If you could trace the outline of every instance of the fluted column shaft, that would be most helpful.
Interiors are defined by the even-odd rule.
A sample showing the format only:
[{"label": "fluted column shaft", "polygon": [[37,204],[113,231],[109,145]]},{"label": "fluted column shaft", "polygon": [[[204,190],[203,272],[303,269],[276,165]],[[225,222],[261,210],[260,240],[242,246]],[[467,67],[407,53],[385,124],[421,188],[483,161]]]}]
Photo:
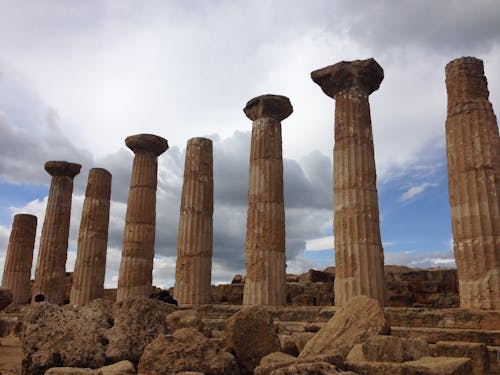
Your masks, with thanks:
[{"label": "fluted column shaft", "polygon": [[76,305],[84,305],[96,298],[103,298],[104,294],[104,284],[108,235],[110,205],[111,185],[111,175],[107,170],[99,168],[93,168],[89,172],[85,199],[83,205],[78,242],[77,258],[73,275],[73,282],[70,297],[70,303]]},{"label": "fluted column shaft", "polygon": [[52,178],[41,236],[40,244],[32,296],[33,300],[41,294],[45,301],[61,305],[64,301],[64,289],[65,267],[67,257],[68,241],[70,224],[73,184],[74,176],[79,173],[81,166],[77,164],[64,162],[46,162],[45,168]]},{"label": "fluted column shaft", "polygon": [[37,217],[32,215],[24,214],[17,214],[14,217],[9,240],[2,281],[2,287],[10,289],[13,295],[13,303],[22,304],[29,303],[31,286],[30,282],[37,223]]},{"label": "fluted column shaft", "polygon": [[157,175],[157,157],[168,148],[167,140],[151,135],[135,135],[127,138],[126,144],[135,154],[132,171],[127,207],[122,256],[119,275],[117,294],[117,302],[131,296],[149,296],[152,291],[152,277],[155,235]]},{"label": "fluted column shaft", "polygon": [[359,295],[367,295],[379,300],[383,305],[385,290],[383,267],[383,253],[380,234],[379,219],[378,196],[376,186],[376,172],[368,95],[356,89],[352,89],[336,95],[335,118],[334,173],[334,227],[336,271],[334,288],[336,305],[341,306],[346,304],[350,298]]},{"label": "fluted column shaft", "polygon": [[384,77],[383,70],[374,59],[345,61],[312,72],[311,77],[322,89],[325,93],[336,100],[335,113],[334,177],[334,235],[336,272],[334,285],[335,305],[343,306],[354,296],[365,295],[378,300],[383,306],[385,299],[384,259],[380,233],[378,200],[370,108],[368,97],[374,91],[378,89]]},{"label": "fluted column shaft", "polygon": [[193,138],[188,141],[186,152],[182,195],[181,200],[178,236],[178,252],[177,256],[174,295],[179,304],[207,304],[211,302],[211,279],[213,236],[213,166],[212,141],[205,138]]},{"label": "fluted column shaft", "polygon": [[245,248],[246,262],[246,276],[243,299],[243,305],[286,305],[286,260],[283,170],[281,120],[289,116],[292,112],[292,108],[288,98],[280,96],[265,95],[251,100],[245,109],[247,116],[253,120],[249,172],[247,227]]},{"label": "fluted column shaft", "polygon": [[488,99],[489,94],[482,61],[471,57],[452,60],[446,67],[446,83],[448,95],[448,114],[446,124],[446,132],[450,202],[454,240],[454,251],[458,274],[461,307],[467,308],[500,309],[500,145],[497,121],[491,104]]}]

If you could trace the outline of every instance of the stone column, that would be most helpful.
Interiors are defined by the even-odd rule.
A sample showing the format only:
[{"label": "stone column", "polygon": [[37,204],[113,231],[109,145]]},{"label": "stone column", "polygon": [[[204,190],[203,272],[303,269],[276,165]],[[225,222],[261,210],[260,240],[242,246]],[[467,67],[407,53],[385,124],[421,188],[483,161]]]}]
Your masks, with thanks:
[{"label": "stone column", "polygon": [[376,173],[369,100],[368,96],[379,87],[384,76],[382,67],[373,59],[348,62],[344,61],[312,72],[311,77],[321,88],[325,94],[336,100],[335,112],[334,179],[334,227],[336,271],[334,286],[335,298],[335,305],[343,306],[354,296],[365,295],[378,300],[383,306],[385,298],[384,259],[379,226],[378,196],[376,186]]},{"label": "stone column", "polygon": [[112,176],[107,170],[99,168],[92,168],[89,172],[85,198],[83,205],[78,242],[78,249],[73,278],[73,282],[70,295],[70,303],[76,305],[84,305],[93,300],[104,296],[104,284],[108,235],[110,205],[111,185]]},{"label": "stone column", "polygon": [[38,258],[32,295],[33,302],[43,296],[43,300],[51,303],[60,304],[64,303],[64,289],[65,267],[67,256],[73,186],[73,179],[80,171],[82,165],[63,161],[47,161],[44,168],[52,177],[45,216],[41,234]]},{"label": "stone column", "polygon": [[193,138],[188,141],[186,152],[183,186],[181,201],[178,237],[178,251],[176,265],[176,277],[174,295],[179,304],[207,304],[211,302],[211,278],[213,235],[213,166],[212,141],[205,138]]},{"label": "stone column", "polygon": [[149,134],[138,134],[126,138],[125,143],[135,154],[132,171],[130,188],[129,192],[124,233],[124,239],[117,291],[117,302],[131,296],[149,296],[152,291],[152,277],[155,235],[157,175],[157,158],[169,148],[167,140],[158,136]]},{"label": "stone column", "polygon": [[452,61],[446,65],[446,84],[448,96],[448,111],[446,125],[446,134],[450,201],[454,242],[454,251],[459,282],[460,305],[465,308],[500,309],[500,143],[497,122],[492,106],[488,99],[489,94],[482,61],[472,57],[464,57]]},{"label": "stone column", "polygon": [[246,116],[253,121],[249,173],[247,226],[245,250],[246,260],[246,277],[243,300],[243,305],[286,305],[286,261],[284,197],[281,122],[291,114],[293,110],[291,103],[287,97],[275,95],[263,95],[250,100],[244,109]]},{"label": "stone column", "polygon": [[29,214],[17,214],[14,217],[9,240],[2,281],[2,287],[10,289],[13,295],[13,303],[21,304],[25,304],[30,302],[31,283],[30,285],[32,264],[37,224],[37,217]]}]

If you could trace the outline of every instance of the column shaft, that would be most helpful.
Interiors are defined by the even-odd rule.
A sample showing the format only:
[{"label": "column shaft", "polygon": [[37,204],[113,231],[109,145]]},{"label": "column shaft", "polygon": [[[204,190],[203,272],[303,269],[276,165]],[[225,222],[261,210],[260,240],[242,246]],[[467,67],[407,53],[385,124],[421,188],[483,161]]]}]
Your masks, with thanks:
[{"label": "column shaft", "polygon": [[2,287],[10,289],[13,295],[13,303],[22,304],[29,303],[30,299],[31,286],[30,281],[37,223],[37,217],[32,215],[24,214],[16,214],[14,218],[10,235],[6,257],[2,282]]},{"label": "column shaft", "polygon": [[94,168],[89,171],[86,195],[83,205],[78,242],[78,249],[73,278],[73,283],[70,296],[70,303],[77,305],[84,305],[96,298],[102,298],[104,295],[104,283],[106,263],[106,259],[110,205],[111,183],[111,174],[104,169]]},{"label": "column shaft", "polygon": [[124,234],[124,239],[117,291],[117,301],[121,301],[130,296],[149,296],[152,291],[152,277],[155,239],[156,214],[157,162],[157,157],[168,149],[167,140],[151,134],[141,134],[128,137],[125,141],[126,145],[135,153],[132,171],[127,207]]},{"label": "column shaft", "polygon": [[446,83],[448,94],[448,114],[446,124],[446,134],[449,182],[449,192],[454,240],[454,251],[458,274],[461,307],[468,308],[500,309],[500,143],[497,122],[492,106],[488,99],[487,81],[484,75],[482,60],[472,58],[460,58],[449,63],[446,68]]},{"label": "column shaft", "polygon": [[383,268],[384,260],[380,234],[378,200],[376,185],[376,174],[369,103],[367,94],[355,89],[336,94],[335,123],[334,169],[334,224],[336,271],[334,287],[335,295],[335,305],[344,306],[350,298],[359,295],[367,295],[384,303],[385,287]]},{"label": "column shaft", "polygon": [[32,294],[33,301],[43,300],[54,304],[64,304],[64,289],[65,267],[67,256],[68,240],[70,225],[73,184],[73,179],[80,171],[82,165],[60,161],[49,161],[44,164],[46,170],[52,177],[41,237],[34,284]]},{"label": "column shaft", "polygon": [[249,175],[247,227],[245,250],[246,256],[246,278],[244,290],[243,305],[286,305],[285,219],[284,202],[281,122],[275,118],[265,117],[253,120]]},{"label": "column shaft", "polygon": [[213,238],[213,166],[212,141],[205,138],[193,138],[188,141],[186,152],[183,186],[181,201],[178,237],[178,251],[176,265],[176,277],[174,292],[175,299],[181,304],[207,304],[211,302],[211,277]]}]

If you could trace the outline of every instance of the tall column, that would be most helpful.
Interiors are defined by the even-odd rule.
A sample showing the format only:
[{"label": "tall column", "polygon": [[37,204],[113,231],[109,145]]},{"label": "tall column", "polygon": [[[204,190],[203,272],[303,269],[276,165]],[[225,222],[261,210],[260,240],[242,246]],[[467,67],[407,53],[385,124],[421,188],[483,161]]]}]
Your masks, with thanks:
[{"label": "tall column", "polygon": [[44,168],[52,177],[45,216],[40,240],[40,244],[32,296],[33,301],[39,300],[42,295],[44,301],[61,305],[64,301],[64,289],[65,267],[67,256],[73,186],[73,179],[80,171],[82,165],[63,161],[47,161]]},{"label": "tall column", "polygon": [[157,175],[157,158],[169,148],[167,140],[158,136],[149,134],[138,134],[126,138],[125,143],[135,154],[132,171],[130,188],[129,192],[124,233],[124,239],[117,291],[117,302],[131,296],[149,296],[152,291],[152,277],[155,235]]},{"label": "tall column", "polygon": [[2,287],[10,289],[13,295],[13,303],[22,304],[29,303],[31,286],[30,281],[37,223],[37,216],[26,214],[17,214],[14,217],[9,240],[2,281]]},{"label": "tall column", "polygon": [[107,170],[99,168],[92,168],[89,172],[85,199],[83,205],[78,242],[77,258],[73,275],[73,282],[70,295],[70,303],[76,305],[84,305],[96,298],[102,298],[104,295],[104,281],[105,275],[110,205],[111,185],[112,176]]},{"label": "tall column", "polygon": [[336,100],[335,112],[334,179],[334,232],[336,271],[334,286],[335,298],[335,305],[341,306],[346,304],[351,298],[360,295],[366,295],[375,299],[384,304],[385,287],[384,274],[384,259],[379,226],[378,196],[376,186],[376,173],[369,100],[368,96],[379,87],[384,76],[382,67],[373,59],[348,62],[344,61],[312,72],[311,77],[321,88],[325,94]]},{"label": "tall column", "polygon": [[492,106],[488,99],[489,94],[482,61],[472,57],[463,57],[446,64],[446,84],[448,96],[448,111],[446,125],[447,157],[448,161],[449,192],[454,240],[454,251],[458,274],[460,302],[462,308],[500,309],[500,143],[497,122]]},{"label": "tall column", "polygon": [[211,302],[211,278],[213,235],[213,166],[212,141],[205,138],[193,138],[188,141],[186,152],[183,186],[181,201],[178,237],[178,251],[176,265],[176,278],[174,291],[175,299],[181,304],[207,304]]},{"label": "tall column", "polygon": [[293,111],[292,105],[287,97],[275,95],[262,95],[249,101],[244,109],[246,116],[253,121],[249,173],[248,204],[245,252],[246,258],[246,277],[243,300],[243,305],[286,305],[286,262],[284,198],[281,121],[287,118]]}]

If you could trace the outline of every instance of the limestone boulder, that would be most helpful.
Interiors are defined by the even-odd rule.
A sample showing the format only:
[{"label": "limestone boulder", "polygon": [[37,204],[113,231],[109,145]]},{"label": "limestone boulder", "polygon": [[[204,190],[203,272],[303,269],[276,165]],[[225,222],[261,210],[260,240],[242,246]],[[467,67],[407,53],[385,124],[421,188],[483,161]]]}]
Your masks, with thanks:
[{"label": "limestone boulder", "polygon": [[299,352],[300,353],[303,349],[308,341],[316,334],[312,332],[301,332],[299,333],[294,334],[294,341]]},{"label": "limestone boulder", "polygon": [[299,358],[311,357],[317,355],[322,355],[339,356],[344,359],[355,344],[363,343],[371,337],[382,334],[389,334],[390,328],[386,321],[383,308],[377,300],[364,296],[358,296],[353,298],[328,321],[306,344],[299,356]]},{"label": "limestone boulder", "polygon": [[472,362],[473,374],[476,375],[488,373],[489,369],[489,360],[488,351],[486,345],[482,343],[462,342],[455,341],[451,342],[445,341],[440,341],[435,344],[434,352],[436,356],[457,357],[461,357],[470,358]]},{"label": "limestone boulder", "polygon": [[423,357],[418,360],[406,362],[402,364],[403,370],[403,374],[416,375],[440,375],[444,374],[449,375],[472,375],[472,363],[470,358],[433,357]]},{"label": "limestone boulder", "polygon": [[220,351],[215,345],[211,343],[209,339],[196,329],[188,328],[182,328],[177,330],[172,334],[167,335],[161,334],[152,341],[145,349],[139,361],[138,372],[142,375],[164,374],[164,375],[181,373],[186,371],[217,375],[238,375],[239,372],[235,357],[228,352]]},{"label": "limestone boulder", "polygon": [[88,368],[82,369],[83,368],[67,367],[57,367],[49,369],[44,375],[136,375],[135,369],[132,363],[128,361],[120,361],[120,362],[93,370]]},{"label": "limestone boulder", "polygon": [[205,331],[204,330],[204,324],[200,313],[195,310],[177,310],[166,316],[166,320],[167,332],[172,333],[178,329],[185,328],[191,328],[196,329],[201,332]]},{"label": "limestone boulder", "polygon": [[370,338],[364,343],[355,345],[351,350],[346,359],[346,362],[362,362],[366,361],[373,362],[394,362],[399,363],[409,361],[413,361],[423,357],[430,356],[431,352],[427,343],[421,339],[409,339],[390,336],[377,335]]},{"label": "limestone boulder", "polygon": [[106,358],[108,362],[117,362],[123,360],[128,360],[137,364],[146,346],[155,339],[158,335],[167,333],[166,318],[167,315],[177,310],[176,306],[160,301],[144,297],[131,297],[116,303],[113,307],[114,326],[108,330],[106,335],[109,342],[106,352]]},{"label": "limestone boulder", "polygon": [[252,306],[243,309],[233,315],[226,321],[225,334],[227,350],[235,355],[241,370],[242,374],[252,374],[262,358],[266,355],[280,350],[277,328],[273,323],[273,318],[271,313],[262,306]]},{"label": "limestone boulder", "polygon": [[312,375],[310,374],[319,375],[349,374],[356,375],[356,374],[352,372],[346,372],[338,370],[335,366],[326,362],[313,362],[311,363],[300,363],[292,364],[270,372],[270,375]]},{"label": "limestone boulder", "polygon": [[24,374],[36,375],[42,374],[51,367],[60,367],[64,366],[86,368],[99,368],[105,364],[105,348],[107,341],[105,334],[106,326],[102,324],[103,319],[89,319],[85,313],[85,307],[83,313],[68,306],[63,307],[45,302],[41,302],[34,305],[29,309],[25,317],[21,341],[23,352],[22,370]]},{"label": "limestone boulder", "polygon": [[10,289],[8,289],[0,287],[0,311],[2,310],[11,304],[13,300],[13,295]]}]

